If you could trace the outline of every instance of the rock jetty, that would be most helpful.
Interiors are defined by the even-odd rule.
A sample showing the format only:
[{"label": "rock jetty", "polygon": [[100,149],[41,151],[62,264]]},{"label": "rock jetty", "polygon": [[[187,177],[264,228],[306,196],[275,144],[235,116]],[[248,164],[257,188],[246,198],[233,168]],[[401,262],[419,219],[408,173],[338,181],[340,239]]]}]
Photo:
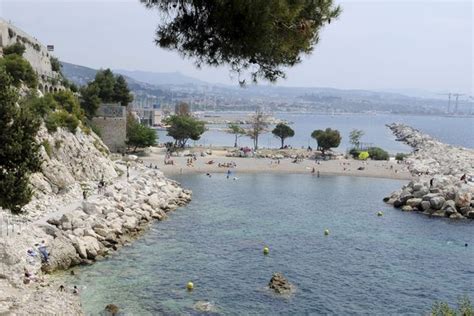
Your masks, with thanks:
[{"label": "rock jetty", "polygon": [[474,150],[445,144],[409,126],[394,123],[387,125],[397,137],[397,140],[405,142],[413,148],[413,152],[404,161],[414,179],[399,190],[384,198],[384,201],[403,211],[418,211],[431,216],[444,217],[455,219],[467,218],[474,219]]}]

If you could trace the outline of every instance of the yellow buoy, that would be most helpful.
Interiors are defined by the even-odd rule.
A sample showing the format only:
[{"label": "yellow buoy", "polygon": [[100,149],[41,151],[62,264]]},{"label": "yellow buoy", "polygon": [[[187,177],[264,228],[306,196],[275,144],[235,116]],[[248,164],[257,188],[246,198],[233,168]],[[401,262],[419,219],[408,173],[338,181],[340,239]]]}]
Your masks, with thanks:
[{"label": "yellow buoy", "polygon": [[329,229],[325,229],[324,234],[326,236],[330,235],[329,234]]},{"label": "yellow buoy", "polygon": [[263,250],[264,255],[268,255],[269,253],[269,248],[268,247],[264,247]]},{"label": "yellow buoy", "polygon": [[382,211],[378,211],[377,216],[383,216],[383,212]]},{"label": "yellow buoy", "polygon": [[186,286],[186,287],[188,291],[192,291],[194,287],[194,286],[193,282],[188,282]]}]

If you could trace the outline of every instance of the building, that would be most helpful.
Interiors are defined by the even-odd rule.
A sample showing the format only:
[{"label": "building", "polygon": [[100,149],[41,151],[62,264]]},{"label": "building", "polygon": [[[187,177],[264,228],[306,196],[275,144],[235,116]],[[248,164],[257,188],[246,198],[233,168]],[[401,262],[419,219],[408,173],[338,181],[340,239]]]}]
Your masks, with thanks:
[{"label": "building", "polygon": [[45,46],[35,38],[8,22],[0,18],[0,55],[3,56],[3,48],[19,42],[26,47],[23,57],[27,60],[38,75],[39,83],[38,89],[43,93],[50,92],[56,92],[65,89],[62,83],[62,77],[59,71],[53,71],[52,62],[51,62],[54,58]]}]

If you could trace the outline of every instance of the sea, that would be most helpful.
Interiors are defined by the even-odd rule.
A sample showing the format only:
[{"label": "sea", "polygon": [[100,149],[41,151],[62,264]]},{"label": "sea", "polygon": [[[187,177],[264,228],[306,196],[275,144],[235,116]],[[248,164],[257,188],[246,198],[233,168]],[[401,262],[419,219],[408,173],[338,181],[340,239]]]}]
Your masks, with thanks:
[{"label": "sea", "polygon": [[[305,113],[274,113],[275,117],[289,122],[291,127],[295,130],[295,136],[287,139],[285,143],[295,148],[308,147],[316,148],[317,142],[309,136],[314,130],[330,128],[339,130],[342,137],[341,144],[335,150],[341,152],[345,152],[352,147],[349,142],[349,133],[354,129],[364,130],[365,134],[361,140],[364,144],[380,147],[392,154],[409,152],[411,148],[403,143],[395,141],[395,137],[385,124],[395,123],[404,123],[432,136],[443,142],[454,145],[470,148],[474,148],[474,117],[432,116],[399,115],[385,114],[350,114],[328,115]],[[234,146],[234,135],[225,132],[226,125],[208,125],[208,131],[203,134],[199,141],[190,141],[188,145],[197,146],[201,145],[205,147],[214,146]],[[259,141],[261,148],[279,148],[281,144],[279,139],[274,137],[271,133],[263,133]],[[241,117],[252,113],[224,113],[217,112],[208,114],[225,116],[226,118]],[[252,140],[247,137],[242,137],[238,139],[238,146],[253,146]],[[157,131],[160,142],[172,141],[165,131]]]},{"label": "sea", "polygon": [[[474,222],[467,220],[458,221],[428,217],[421,214],[402,212],[383,203],[382,198],[407,182],[398,180],[340,176],[321,176],[282,174],[241,174],[237,173],[229,179],[219,173],[209,177],[202,175],[175,175],[174,179],[194,192],[191,203],[172,212],[167,220],[155,223],[141,238],[108,258],[92,265],[75,268],[75,276],[65,276],[69,286],[79,285],[84,311],[89,315],[100,315],[107,304],[117,304],[124,315],[427,315],[435,301],[444,301],[454,306],[460,297],[467,296],[474,303]],[[449,143],[474,148],[472,118],[385,116],[334,116],[285,114],[280,117],[292,121],[297,134],[290,142],[295,146],[305,146],[305,135],[313,129],[329,127],[339,129],[346,136],[353,127],[366,131],[365,139],[392,152],[398,152],[404,149],[393,137],[384,125],[393,121],[407,123]],[[268,282],[276,271],[282,273],[296,289],[290,296],[277,295],[268,289]],[[216,138],[211,130],[201,139],[216,144],[233,140],[222,133]],[[204,303],[210,310],[202,313],[195,305]],[[194,291],[186,291],[187,282],[194,282]],[[263,247],[270,247],[269,255],[263,255]],[[376,216],[380,210],[384,216]]]}]

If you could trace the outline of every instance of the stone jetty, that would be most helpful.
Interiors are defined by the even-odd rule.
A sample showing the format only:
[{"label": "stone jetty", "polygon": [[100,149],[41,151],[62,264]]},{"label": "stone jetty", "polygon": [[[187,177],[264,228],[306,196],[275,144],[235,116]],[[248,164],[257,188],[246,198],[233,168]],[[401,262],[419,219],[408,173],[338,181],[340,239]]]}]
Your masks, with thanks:
[{"label": "stone jetty", "polygon": [[399,190],[384,198],[384,201],[403,211],[418,211],[431,216],[446,217],[457,219],[465,218],[474,219],[474,150],[445,144],[409,126],[395,123],[387,125],[396,136],[398,140],[404,142],[412,147],[414,151],[403,160],[414,179]]}]

